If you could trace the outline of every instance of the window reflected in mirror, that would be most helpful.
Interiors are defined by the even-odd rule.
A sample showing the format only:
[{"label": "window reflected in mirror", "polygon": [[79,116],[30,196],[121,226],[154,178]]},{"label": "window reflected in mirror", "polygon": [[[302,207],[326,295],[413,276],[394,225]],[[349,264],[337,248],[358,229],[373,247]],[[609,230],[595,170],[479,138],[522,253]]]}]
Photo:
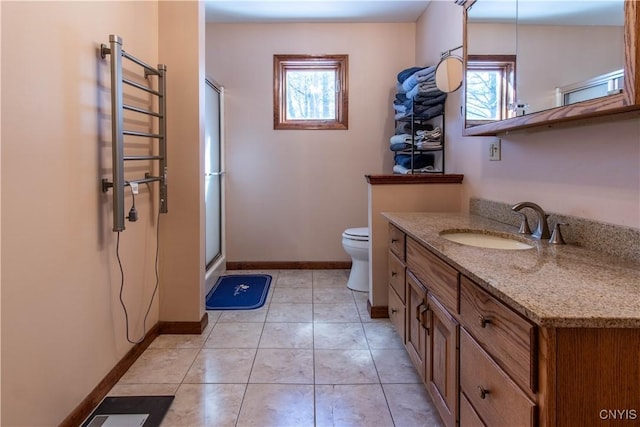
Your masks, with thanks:
[{"label": "window reflected in mirror", "polygon": [[516,112],[515,73],[516,55],[468,55],[467,60],[466,83],[466,117],[467,125],[478,125],[493,121],[506,119],[515,116]]}]

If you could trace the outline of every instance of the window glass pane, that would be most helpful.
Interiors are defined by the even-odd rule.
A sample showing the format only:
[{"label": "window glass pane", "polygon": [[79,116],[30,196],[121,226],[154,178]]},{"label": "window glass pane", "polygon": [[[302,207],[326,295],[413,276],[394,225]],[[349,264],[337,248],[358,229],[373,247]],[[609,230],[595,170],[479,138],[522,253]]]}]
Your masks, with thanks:
[{"label": "window glass pane", "polygon": [[286,120],[336,120],[336,84],[335,71],[331,70],[324,71],[298,70],[287,70],[286,75]]},{"label": "window glass pane", "polygon": [[467,70],[466,104],[467,106],[466,110],[467,120],[500,120],[501,112],[502,98],[501,94],[503,93],[502,85],[503,81],[500,70]]}]

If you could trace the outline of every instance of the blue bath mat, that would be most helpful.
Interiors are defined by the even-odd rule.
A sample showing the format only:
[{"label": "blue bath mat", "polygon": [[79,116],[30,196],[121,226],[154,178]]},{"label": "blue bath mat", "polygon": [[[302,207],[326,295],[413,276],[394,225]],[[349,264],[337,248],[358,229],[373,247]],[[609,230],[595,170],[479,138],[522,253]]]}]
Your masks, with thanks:
[{"label": "blue bath mat", "polygon": [[211,310],[241,310],[256,309],[264,305],[272,278],[270,275],[250,274],[244,275],[229,275],[220,277],[206,298],[206,309]]}]

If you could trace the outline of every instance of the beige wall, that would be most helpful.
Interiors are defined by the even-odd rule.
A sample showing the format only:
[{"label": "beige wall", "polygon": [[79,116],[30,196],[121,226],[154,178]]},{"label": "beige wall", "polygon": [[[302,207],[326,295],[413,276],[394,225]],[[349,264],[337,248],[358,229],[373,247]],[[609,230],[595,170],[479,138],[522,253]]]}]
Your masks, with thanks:
[{"label": "beige wall", "polygon": [[[196,2],[110,1],[106,2],[2,2],[2,220],[2,426],[54,426],[64,419],[133,346],[126,341],[124,317],[119,301],[120,273],[115,255],[117,235],[112,232],[111,193],[100,193],[100,179],[110,175],[111,149],[109,77],[108,62],[98,58],[99,44],[108,43],[109,33],[122,36],[125,50],[152,65],[162,62],[168,64],[170,150],[170,214],[161,216],[163,286],[147,319],[147,329],[160,320],[199,320],[202,314],[203,246],[198,230],[201,225],[200,177],[201,111],[200,92],[203,79],[203,5]],[[126,230],[121,233],[120,252],[125,274],[124,298],[129,312],[131,339],[138,339],[144,334],[142,322],[154,285],[156,190],[155,183],[150,190],[143,186],[135,202],[141,219],[135,223],[126,222]],[[139,165],[127,166],[126,177],[138,177],[148,169]],[[159,310],[158,299],[171,302]],[[126,191],[126,210],[132,201]],[[124,143],[134,150],[136,144]],[[159,54],[159,40],[164,44]]]},{"label": "beige wall", "polygon": [[371,233],[369,255],[369,268],[370,278],[369,301],[373,307],[386,307],[388,300],[388,263],[389,255],[388,222],[381,214],[385,212],[411,212],[415,211],[428,212],[461,212],[461,202],[462,184],[404,184],[402,185],[368,185],[369,203],[369,224]]},{"label": "beige wall", "polygon": [[[450,95],[447,100],[447,172],[465,174],[465,204],[473,196],[510,203],[526,200],[537,202],[547,211],[572,215],[615,224],[640,228],[640,119],[636,118],[589,125],[577,125],[564,128],[512,133],[502,136],[502,162],[488,162],[487,137],[461,137],[463,122],[460,113],[462,91]],[[451,2],[431,2],[426,11],[417,23],[416,60],[418,64],[432,63],[442,50],[460,45],[462,40],[462,8]]]},{"label": "beige wall", "polygon": [[167,96],[170,101],[167,112],[168,150],[169,213],[162,218],[161,235],[162,248],[160,260],[161,270],[161,286],[160,315],[161,321],[199,321],[204,314],[204,276],[205,272],[204,239],[204,163],[203,152],[204,130],[204,2],[169,2],[161,1],[159,5],[159,57],[168,64]]},{"label": "beige wall", "polygon": [[[350,260],[341,245],[341,234],[347,227],[367,226],[367,186],[364,175],[391,171],[393,163],[388,141],[394,130],[391,103],[394,95],[397,72],[414,64],[415,24],[211,24],[207,25],[207,73],[226,87],[226,133],[227,261],[323,261]],[[349,131],[273,131],[273,57],[275,53],[349,54]]]},{"label": "beige wall", "polygon": [[[548,26],[518,25],[518,42],[517,80],[516,84],[518,100],[529,104],[529,111],[539,111],[556,106],[556,88],[580,82],[608,73],[622,69],[624,61],[623,39],[623,28],[612,26]],[[540,72],[541,66],[550,70],[545,73]],[[588,54],[580,49],[584,46],[588,46]]]}]

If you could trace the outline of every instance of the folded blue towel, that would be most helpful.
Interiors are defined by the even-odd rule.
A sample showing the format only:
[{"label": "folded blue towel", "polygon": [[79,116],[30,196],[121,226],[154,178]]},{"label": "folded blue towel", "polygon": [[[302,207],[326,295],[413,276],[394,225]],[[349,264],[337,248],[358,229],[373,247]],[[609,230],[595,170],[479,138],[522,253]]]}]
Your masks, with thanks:
[{"label": "folded blue towel", "polygon": [[395,143],[390,145],[390,149],[395,152],[400,151],[406,150],[411,148],[411,144],[407,143]]},{"label": "folded blue towel", "polygon": [[437,104],[443,104],[446,100],[447,96],[446,92],[442,94],[434,97],[435,96],[427,95],[419,95],[413,100],[418,103],[419,103],[424,106],[436,105]]},{"label": "folded blue towel", "polygon": [[398,74],[397,79],[399,83],[403,83],[408,77],[412,75],[416,72],[422,69],[422,67],[411,67],[402,71]]},{"label": "folded blue towel", "polygon": [[[434,154],[414,154],[413,166],[415,169],[419,169],[424,168],[430,166],[434,166]],[[411,168],[411,155],[407,154],[396,154],[394,158],[396,164],[402,166],[406,168]]]}]

